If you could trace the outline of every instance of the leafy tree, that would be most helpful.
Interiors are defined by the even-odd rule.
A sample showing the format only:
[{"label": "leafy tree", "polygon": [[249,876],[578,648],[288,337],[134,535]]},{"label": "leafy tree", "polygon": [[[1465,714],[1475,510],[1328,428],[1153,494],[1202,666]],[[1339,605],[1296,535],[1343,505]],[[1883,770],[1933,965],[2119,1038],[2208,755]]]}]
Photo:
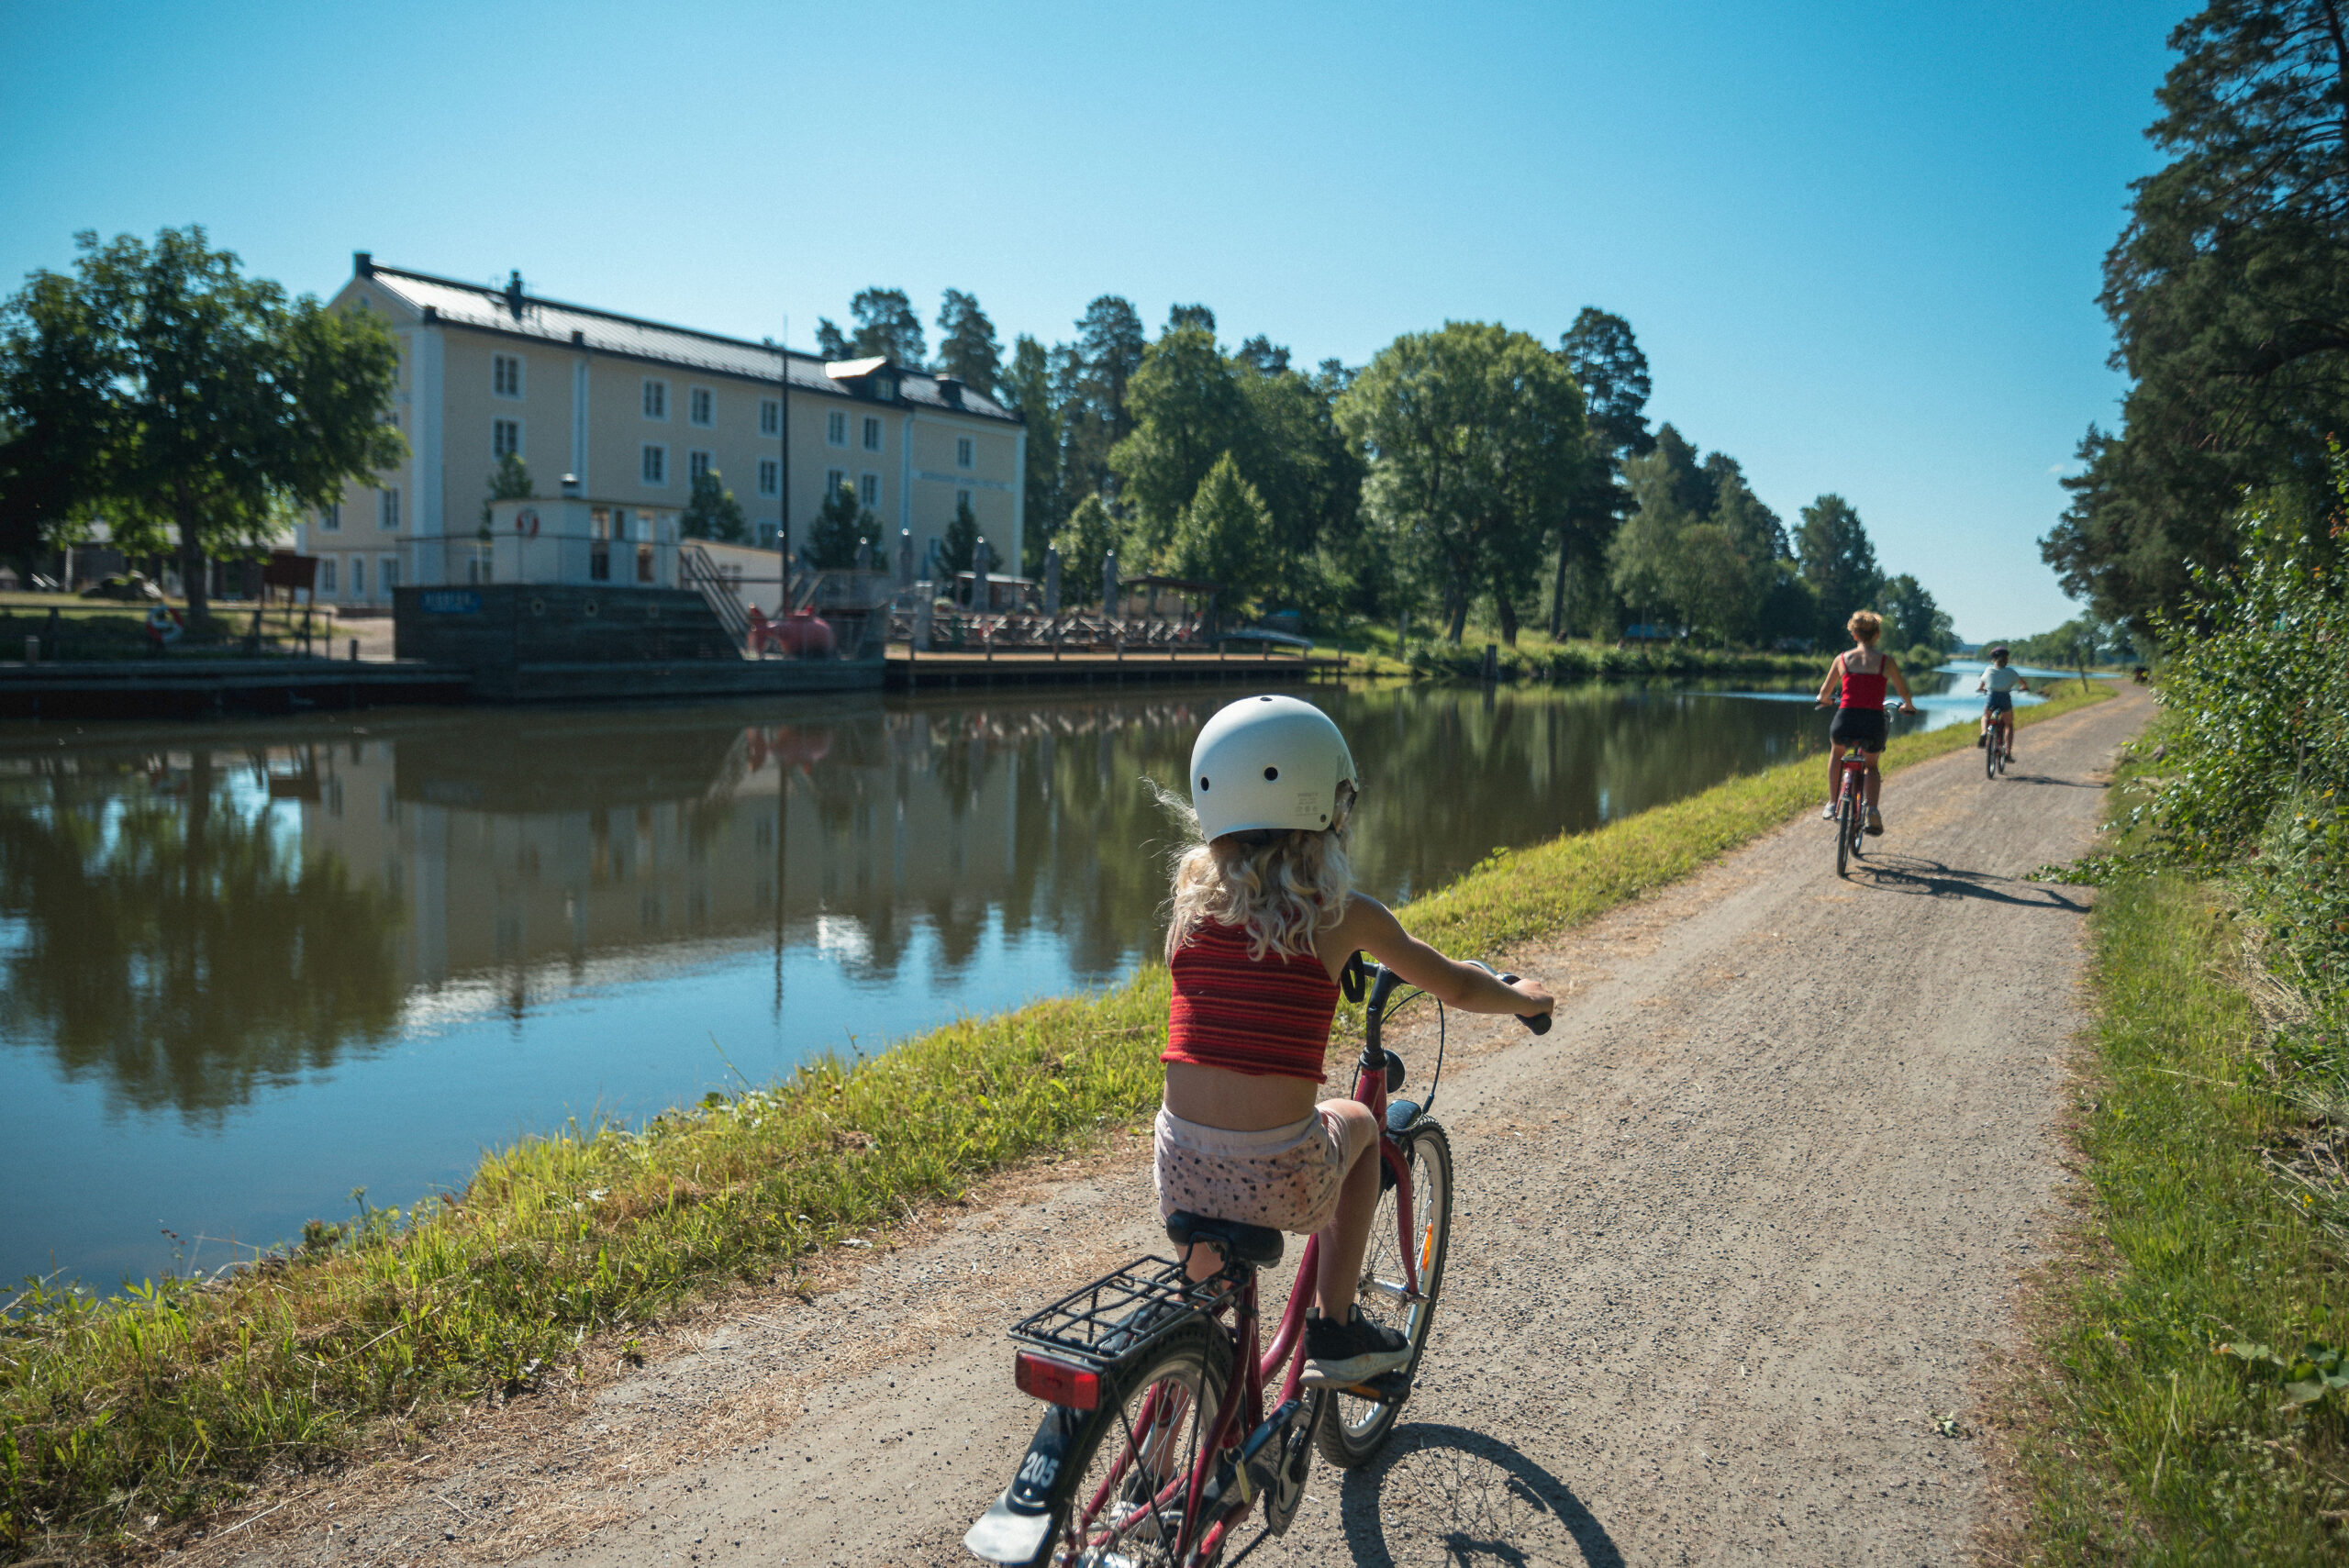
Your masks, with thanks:
[{"label": "leafy tree", "polygon": [[503,456],[488,477],[480,516],[479,538],[488,539],[494,503],[506,500],[530,499],[535,494],[534,485],[525,462],[518,453],[508,452]]},{"label": "leafy tree", "polygon": [[1873,604],[1882,581],[1873,547],[1857,511],[1840,496],[1829,493],[1802,509],[1795,542],[1801,573],[1817,597],[1820,618],[1816,635],[1830,643],[1842,638],[1849,613]]},{"label": "leafy tree", "polygon": [[1062,488],[1061,408],[1053,395],[1048,350],[1033,337],[1022,333],[1015,342],[1011,369],[1000,383],[997,394],[1010,409],[1023,417],[1026,431],[1024,490],[1027,527],[1023,534],[1023,575],[1041,575],[1044,548],[1055,540],[1067,516],[1068,504]]},{"label": "leafy tree", "polygon": [[956,512],[941,539],[941,558],[950,575],[976,570],[974,565],[982,534],[969,502],[959,498]]},{"label": "leafy tree", "polygon": [[834,361],[882,356],[903,367],[917,368],[927,362],[926,339],[919,319],[904,290],[872,287],[861,291],[852,299],[851,313],[855,331],[845,335],[829,318],[819,318],[817,332],[819,350],[826,359]]},{"label": "leafy tree", "polygon": [[2234,555],[2228,517],[2244,489],[2277,489],[2322,551],[2324,522],[2331,513],[2324,439],[2349,417],[2349,48],[2340,0],[2216,0],[2173,29],[2168,41],[2179,55],[2157,95],[2163,112],[2147,134],[2172,161],[2136,184],[2129,222],[2107,258],[2101,302],[2116,330],[2115,364],[2132,377],[2120,435],[2091,427],[2078,451],[2086,471],[2066,483],[2074,500],[2041,547],[2068,592],[2089,599],[2099,616],[2137,620],[2192,597],[2191,572],[2222,568]]},{"label": "leafy tree", "polygon": [[1507,634],[1513,632],[1515,606],[1538,572],[1543,541],[1558,528],[1558,510],[1584,474],[1588,438],[1580,393],[1564,360],[1530,337],[1488,323],[1451,323],[1438,332],[1405,334],[1380,353],[1339,399],[1339,414],[1346,431],[1372,454],[1365,502],[1416,576],[1440,595],[1451,640],[1460,640],[1471,602],[1484,592],[1493,594]]},{"label": "leafy tree", "polygon": [[1627,319],[1586,306],[1562,338],[1561,350],[1582,393],[1598,461],[1589,465],[1563,515],[1550,616],[1551,635],[1564,636],[1568,583],[1577,569],[1590,573],[1631,506],[1630,494],[1620,481],[1623,463],[1653,449],[1654,439],[1647,429],[1644,409],[1652,390],[1648,364]]},{"label": "leafy tree", "polygon": [[1685,472],[1696,468],[1693,463],[1675,463],[1676,455],[1688,450],[1669,425],[1664,430],[1674,440],[1623,465],[1633,510],[1612,537],[1607,550],[1609,585],[1626,606],[1643,623],[1673,618],[1680,612],[1676,571],[1686,533],[1703,523],[1703,515],[1686,502]]},{"label": "leafy tree", "polygon": [[1885,580],[1874,606],[1888,622],[1882,642],[1887,648],[1927,647],[1938,655],[1956,645],[1952,617],[1940,610],[1932,595],[1912,574],[1903,573]]},{"label": "leafy tree", "polygon": [[[121,536],[173,529],[193,616],[206,614],[206,562],[211,554],[263,544],[291,506],[321,506],[338,497],[345,484],[398,462],[406,445],[385,416],[395,385],[398,350],[390,332],[371,312],[331,313],[308,295],[290,301],[275,283],[245,277],[234,254],[210,250],[202,228],[161,230],[152,247],[128,234],[102,245],[94,232],[82,233],[72,277],[37,272],[0,317],[0,422],[11,438],[0,472],[27,491],[0,503],[0,517],[105,508]],[[87,466],[64,475],[44,450],[82,453]]]},{"label": "leafy tree", "polygon": [[1248,339],[1241,345],[1235,357],[1260,376],[1277,376],[1290,370],[1290,351],[1286,347],[1273,345],[1265,335],[1258,334]]},{"label": "leafy tree", "polygon": [[1171,306],[1165,330],[1168,334],[1188,329],[1202,330],[1212,339],[1217,332],[1216,317],[1212,310],[1202,304],[1176,305]]},{"label": "leafy tree", "polygon": [[987,396],[995,396],[1001,375],[1000,349],[993,325],[974,296],[951,287],[945,291],[937,324],[941,338],[938,368]]},{"label": "leafy tree", "polygon": [[880,526],[876,514],[860,504],[856,491],[843,484],[826,497],[808,530],[808,540],[804,551],[812,565],[820,570],[847,570],[854,567],[860,544],[879,539]]},{"label": "leafy tree", "polygon": [[1088,495],[1076,504],[1057,540],[1061,552],[1064,603],[1089,604],[1099,591],[1108,553],[1113,550],[1122,550],[1119,527],[1098,495]]},{"label": "leafy tree", "polygon": [[[685,537],[732,543],[745,542],[751,535],[744,510],[731,491],[725,487],[719,470],[708,468],[692,481],[688,503],[679,525]],[[863,537],[877,538],[877,519],[873,531]],[[851,546],[850,553],[852,565],[854,547]]]},{"label": "leafy tree", "polygon": [[1271,540],[1271,517],[1255,488],[1249,484],[1228,452],[1213,464],[1190,505],[1183,510],[1174,529],[1169,563],[1176,576],[1218,584],[1218,614],[1238,617],[1262,589]]},{"label": "leafy tree", "polygon": [[1178,516],[1190,504],[1212,468],[1236,448],[1249,445],[1250,407],[1232,364],[1222,356],[1209,329],[1174,326],[1146,349],[1128,388],[1127,406],[1134,430],[1109,452],[1110,467],[1123,482],[1119,495],[1132,512],[1140,541],[1155,556],[1168,548]]}]

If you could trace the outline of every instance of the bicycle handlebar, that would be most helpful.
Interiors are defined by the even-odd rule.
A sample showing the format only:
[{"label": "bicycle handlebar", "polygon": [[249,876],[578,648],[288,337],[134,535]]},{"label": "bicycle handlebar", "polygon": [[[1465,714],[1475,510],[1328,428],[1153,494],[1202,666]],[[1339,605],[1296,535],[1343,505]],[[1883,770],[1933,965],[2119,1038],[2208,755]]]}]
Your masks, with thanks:
[{"label": "bicycle handlebar", "polygon": [[[1512,1015],[1531,1032],[1537,1036],[1548,1033],[1553,1015],[1545,1013]],[[1466,961],[1474,967],[1484,970],[1505,984],[1513,984],[1522,977],[1512,973],[1497,973],[1487,965],[1479,961]]]}]

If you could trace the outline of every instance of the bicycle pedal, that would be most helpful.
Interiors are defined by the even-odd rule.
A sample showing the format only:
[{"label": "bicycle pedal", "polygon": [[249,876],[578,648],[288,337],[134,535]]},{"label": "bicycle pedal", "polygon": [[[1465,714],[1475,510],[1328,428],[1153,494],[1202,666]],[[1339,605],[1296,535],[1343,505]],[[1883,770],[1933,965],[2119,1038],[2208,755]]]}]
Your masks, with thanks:
[{"label": "bicycle pedal", "polygon": [[1409,1395],[1413,1382],[1408,1372],[1399,1369],[1339,1390],[1353,1396],[1385,1404],[1399,1404]]}]

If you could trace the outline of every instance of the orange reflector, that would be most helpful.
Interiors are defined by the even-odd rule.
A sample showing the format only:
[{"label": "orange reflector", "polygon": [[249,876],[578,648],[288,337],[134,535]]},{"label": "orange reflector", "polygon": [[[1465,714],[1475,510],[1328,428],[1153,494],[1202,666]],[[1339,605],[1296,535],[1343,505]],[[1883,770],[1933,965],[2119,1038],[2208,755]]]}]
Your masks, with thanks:
[{"label": "orange reflector", "polygon": [[1098,1373],[1023,1351],[1016,1353],[1015,1371],[1017,1385],[1025,1394],[1058,1406],[1088,1410],[1097,1407],[1100,1392]]}]

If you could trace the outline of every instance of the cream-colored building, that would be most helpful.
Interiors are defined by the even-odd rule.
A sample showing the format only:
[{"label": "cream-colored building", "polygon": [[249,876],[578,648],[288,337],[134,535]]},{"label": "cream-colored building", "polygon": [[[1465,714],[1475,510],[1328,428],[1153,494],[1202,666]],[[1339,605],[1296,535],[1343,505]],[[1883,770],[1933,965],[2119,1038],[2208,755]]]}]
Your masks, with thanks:
[{"label": "cream-colored building", "polygon": [[408,438],[408,459],[304,520],[298,549],[319,559],[317,597],[352,607],[388,606],[395,586],[476,583],[495,570],[483,519],[492,475],[507,451],[524,459],[539,496],[558,497],[569,474],[578,495],[631,509],[652,531],[685,510],[695,474],[714,467],[745,510],[758,545],[775,546],[788,484],[790,539],[796,549],[831,487],[852,486],[880,519],[885,550],[909,530],[918,566],[967,500],[997,562],[1020,561],[1025,433],[1018,416],[954,379],[881,360],[828,363],[809,354],[531,296],[517,273],[504,290],[381,265],[362,251],[334,307],[381,313],[401,346],[393,417]]}]

